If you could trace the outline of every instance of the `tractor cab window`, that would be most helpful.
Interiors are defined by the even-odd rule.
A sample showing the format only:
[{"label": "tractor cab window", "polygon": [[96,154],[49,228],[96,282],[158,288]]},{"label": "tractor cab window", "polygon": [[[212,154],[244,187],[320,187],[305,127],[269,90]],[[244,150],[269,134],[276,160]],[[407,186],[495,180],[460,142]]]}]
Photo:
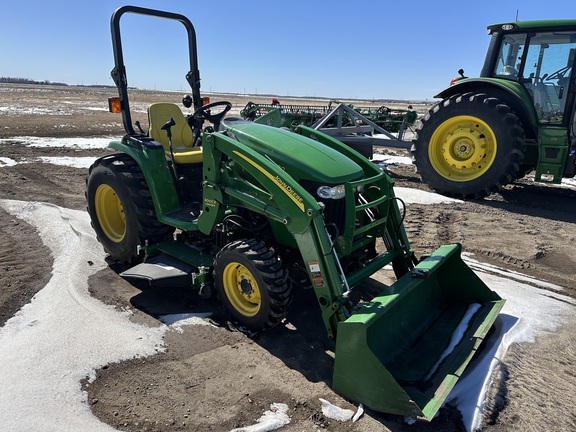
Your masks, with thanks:
[{"label": "tractor cab window", "polygon": [[516,81],[520,70],[521,61],[525,46],[527,34],[523,33],[521,34],[508,34],[503,37],[493,74],[494,77],[508,79]]},{"label": "tractor cab window", "polygon": [[572,67],[576,51],[576,32],[542,32],[531,35],[522,75],[525,79],[521,80],[531,97],[540,123],[551,124],[561,124],[563,120]]}]

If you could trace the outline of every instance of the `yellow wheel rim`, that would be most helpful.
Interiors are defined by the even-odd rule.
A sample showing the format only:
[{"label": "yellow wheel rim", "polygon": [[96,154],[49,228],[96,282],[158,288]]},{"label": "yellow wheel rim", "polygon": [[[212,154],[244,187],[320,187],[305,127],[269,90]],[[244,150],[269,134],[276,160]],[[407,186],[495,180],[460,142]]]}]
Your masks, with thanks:
[{"label": "yellow wheel rim", "polygon": [[232,262],[225,266],[222,277],[225,294],[234,309],[244,316],[249,317],[255,316],[259,312],[261,305],[261,294],[257,283],[253,275],[246,267],[241,264],[236,262]]},{"label": "yellow wheel rim", "polygon": [[457,116],[443,122],[435,131],[431,138],[428,150],[429,154],[429,159],[435,171],[445,178],[454,181],[461,182],[470,181],[479,177],[485,173],[494,162],[497,150],[497,141],[494,133],[488,124],[474,116]]},{"label": "yellow wheel rim", "polygon": [[106,237],[110,240],[117,243],[122,241],[126,233],[126,223],[124,211],[121,202],[113,188],[106,184],[101,184],[97,189],[95,195],[95,208],[98,221]]}]

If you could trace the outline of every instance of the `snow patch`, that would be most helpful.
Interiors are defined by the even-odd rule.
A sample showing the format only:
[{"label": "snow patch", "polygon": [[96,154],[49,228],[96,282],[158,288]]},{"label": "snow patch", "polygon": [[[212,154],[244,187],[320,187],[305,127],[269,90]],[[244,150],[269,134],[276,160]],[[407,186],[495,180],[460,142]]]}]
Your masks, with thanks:
[{"label": "snow patch", "polygon": [[561,186],[576,189],[576,178],[566,178],[561,180]]},{"label": "snow patch", "polygon": [[454,403],[462,414],[463,421],[467,431],[474,431],[479,428],[484,410],[486,393],[491,384],[492,374],[495,369],[503,360],[508,349],[512,343],[534,342],[537,335],[556,330],[563,318],[574,314],[575,300],[568,297],[531,286],[505,276],[510,273],[498,268],[500,276],[493,273],[495,266],[489,266],[490,273],[476,270],[476,273],[489,288],[499,294],[506,302],[494,326],[495,331],[486,341],[481,355],[477,357],[471,362],[447,399],[445,403]]},{"label": "snow patch", "polygon": [[56,431],[70,430],[95,431],[111,431],[115,429],[99,421],[88,408],[86,393],[81,390],[80,382],[87,377],[93,380],[96,369],[115,362],[152,355],[164,349],[163,336],[167,326],[149,327],[131,322],[126,314],[91,297],[88,291],[88,277],[106,267],[105,255],[93,232],[87,212],[68,209],[45,203],[34,203],[0,199],[0,206],[10,213],[36,227],[43,242],[50,248],[54,261],[51,280],[0,329],[0,382],[2,386],[0,393],[0,416],[3,430]]},{"label": "snow patch", "polygon": [[355,414],[354,411],[348,409],[344,409],[337,406],[324,399],[319,398],[322,408],[322,412],[325,417],[341,422],[343,422],[351,420]]},{"label": "snow patch", "polygon": [[344,409],[335,405],[328,401],[322,398],[319,398],[321,405],[322,414],[326,417],[337,421],[344,422],[351,420],[355,423],[364,413],[364,408],[362,403],[360,403],[356,412],[349,409]]},{"label": "snow patch", "polygon": [[187,313],[164,315],[159,317],[159,320],[173,329],[181,333],[184,331],[183,327],[193,325],[205,325],[214,326],[205,319],[212,316],[212,312],[207,312],[205,313]]},{"label": "snow patch", "polygon": [[424,380],[426,381],[432,376],[444,359],[450,355],[454,349],[461,341],[469,325],[471,319],[481,306],[480,304],[474,303],[469,306],[463,318],[460,323],[456,329],[453,333],[449,344],[437,361],[427,374]]},{"label": "snow patch", "polygon": [[51,109],[45,108],[35,107],[9,106],[0,106],[0,112],[7,115],[55,115],[62,114]]},{"label": "snow patch", "polygon": [[110,142],[118,138],[63,138],[45,137],[23,136],[18,136],[16,137],[0,139],[0,143],[18,141],[29,147],[49,148],[61,147],[83,149],[99,149],[106,148]]},{"label": "snow patch", "polygon": [[409,188],[395,186],[394,191],[396,196],[401,199],[407,204],[426,204],[459,203],[463,203],[462,200],[446,197],[442,195],[421,190]]},{"label": "snow patch", "polygon": [[281,403],[274,403],[270,405],[270,410],[265,411],[263,415],[258,419],[256,424],[250,426],[239,428],[235,428],[229,432],[267,432],[276,430],[290,423],[291,419],[288,415],[288,405]]},{"label": "snow patch", "polygon": [[352,419],[352,422],[356,422],[364,413],[364,408],[362,403],[360,403],[357,410]]},{"label": "snow patch", "polygon": [[532,183],[540,186],[555,187],[563,187],[572,189],[576,189],[576,178],[562,178],[560,184],[555,184],[536,182],[534,179],[534,175],[530,173],[530,179]]},{"label": "snow patch", "polygon": [[17,164],[17,162],[12,159],[4,157],[0,157],[0,168],[9,166],[13,166]]},{"label": "snow patch", "polygon": [[73,167],[74,168],[89,168],[94,162],[98,158],[94,157],[40,157],[39,160],[46,163],[50,163],[56,165]]},{"label": "snow patch", "polygon": [[388,164],[401,164],[412,165],[413,163],[412,158],[403,156],[397,156],[385,154],[374,154],[371,161],[378,162],[384,162]]}]

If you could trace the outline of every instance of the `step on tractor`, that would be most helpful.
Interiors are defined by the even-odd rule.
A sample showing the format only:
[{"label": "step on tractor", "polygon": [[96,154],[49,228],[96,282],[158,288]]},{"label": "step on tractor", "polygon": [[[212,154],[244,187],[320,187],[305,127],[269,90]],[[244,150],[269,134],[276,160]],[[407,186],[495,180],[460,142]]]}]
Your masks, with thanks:
[{"label": "step on tractor", "polygon": [[422,118],[412,150],[417,169],[423,181],[442,194],[467,198],[476,198],[485,196],[533,171],[535,182],[559,184],[563,178],[573,178],[576,173],[576,132],[575,103],[576,87],[572,71],[576,58],[576,20],[549,20],[506,23],[488,26],[491,39],[483,67],[479,78],[464,77],[464,72],[436,97],[443,99]]},{"label": "step on tractor", "polygon": [[[222,305],[234,323],[252,331],[269,330],[287,317],[293,298],[308,288],[314,292],[328,337],[334,340],[335,357],[332,387],[336,392],[373,410],[431,420],[485,338],[505,301],[487,287],[460,258],[460,244],[445,245],[421,259],[415,259],[403,226],[405,209],[395,196],[391,179],[363,156],[330,136],[304,126],[291,131],[226,116],[230,102],[205,103],[201,97],[195,32],[191,22],[184,15],[126,5],[113,12],[111,26],[115,63],[112,74],[119,96],[109,100],[111,111],[121,112],[126,133],[122,139],[108,144],[116,153],[98,159],[89,169],[86,188],[87,207],[96,235],[111,260],[125,264],[124,277],[144,279],[158,286],[185,286],[193,293]],[[188,116],[174,103],[155,103],[148,108],[149,130],[132,127],[127,80],[120,35],[120,19],[127,13],[179,21],[187,30],[191,62],[187,77],[192,93],[182,101],[194,113]],[[365,281],[386,266],[392,268],[397,280],[389,286],[380,283],[379,291],[366,298],[360,289]]]}]

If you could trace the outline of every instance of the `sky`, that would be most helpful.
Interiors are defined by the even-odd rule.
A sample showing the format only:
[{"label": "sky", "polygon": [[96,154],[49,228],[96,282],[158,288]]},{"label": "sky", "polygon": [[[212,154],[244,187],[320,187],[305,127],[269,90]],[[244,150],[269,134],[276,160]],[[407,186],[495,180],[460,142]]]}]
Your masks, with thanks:
[{"label": "sky", "polygon": [[[317,1],[311,0],[263,1],[134,0],[128,4],[183,14],[191,20],[196,29],[201,88],[205,92],[225,92],[245,94],[272,94],[280,96],[310,96],[334,98],[389,99],[431,99],[456,76],[458,69],[463,68],[468,76],[479,76],[489,42],[486,27],[491,24],[519,20],[576,18],[576,1],[558,0],[550,4],[537,0],[486,0],[482,2],[440,1]],[[97,84],[114,85],[109,73],[114,66],[110,33],[110,17],[115,9],[124,5],[125,1],[106,0],[70,1],[21,0],[17,2],[4,0],[0,12],[0,76],[84,85]],[[160,90],[190,91],[184,75],[189,71],[186,32],[179,22],[127,14],[120,19],[129,86]]]}]

